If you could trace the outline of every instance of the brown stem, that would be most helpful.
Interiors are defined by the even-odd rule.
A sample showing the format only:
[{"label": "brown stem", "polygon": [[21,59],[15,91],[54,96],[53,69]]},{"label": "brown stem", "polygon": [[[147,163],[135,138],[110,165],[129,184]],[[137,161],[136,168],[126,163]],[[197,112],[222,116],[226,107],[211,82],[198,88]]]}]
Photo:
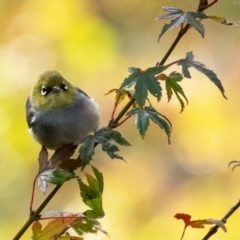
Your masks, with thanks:
[{"label": "brown stem", "polygon": [[179,32],[176,38],[165,55],[161,61],[160,61],[159,65],[164,65],[164,64],[170,55],[177,45],[178,43],[188,30],[188,29],[190,26],[190,24],[186,24],[185,27],[182,28]]}]

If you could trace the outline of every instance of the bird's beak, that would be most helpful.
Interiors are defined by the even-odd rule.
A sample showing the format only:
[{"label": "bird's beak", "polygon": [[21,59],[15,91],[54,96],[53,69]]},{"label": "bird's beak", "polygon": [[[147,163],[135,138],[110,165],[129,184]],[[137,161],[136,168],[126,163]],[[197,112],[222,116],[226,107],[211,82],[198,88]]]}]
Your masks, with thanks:
[{"label": "bird's beak", "polygon": [[61,90],[62,89],[58,86],[54,86],[53,89],[54,94],[55,93],[59,93]]}]

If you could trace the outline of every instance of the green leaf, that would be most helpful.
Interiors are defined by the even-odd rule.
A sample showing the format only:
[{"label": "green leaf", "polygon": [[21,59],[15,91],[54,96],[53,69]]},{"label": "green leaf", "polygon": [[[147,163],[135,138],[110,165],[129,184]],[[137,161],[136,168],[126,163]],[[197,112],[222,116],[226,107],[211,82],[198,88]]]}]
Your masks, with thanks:
[{"label": "green leaf", "polygon": [[[136,113],[135,123],[140,134],[143,139],[144,139],[144,137],[148,128],[149,124],[149,117],[145,110],[141,111],[139,111],[139,107],[137,110],[136,108],[134,109],[129,112],[128,111],[128,115],[135,115]],[[135,111],[138,110],[137,112]]]},{"label": "green leaf", "polygon": [[202,13],[194,12],[184,12],[181,10],[177,8],[171,7],[162,7],[164,10],[168,12],[167,14],[163,14],[159,15],[156,19],[157,21],[162,19],[166,19],[173,18],[170,23],[164,25],[158,38],[158,42],[165,32],[181,25],[185,23],[187,23],[189,24],[195,29],[204,37],[204,28],[200,21],[196,19],[198,18],[202,18],[200,19],[207,18],[208,18],[208,16]]},{"label": "green leaf", "polygon": [[199,16],[204,16],[204,19],[206,15],[205,15],[198,13],[191,12],[187,12],[185,15],[185,21],[189,24],[200,33],[203,38],[204,36],[204,28],[201,22],[196,19],[197,18],[199,18]]},{"label": "green leaf", "polygon": [[110,141],[114,141],[120,145],[125,146],[131,146],[129,142],[125,139],[124,139],[120,133],[114,130],[112,130],[108,128],[102,128],[95,132],[94,136],[96,140],[96,141],[102,145],[102,150],[106,152],[113,160],[114,158],[124,160],[123,157],[122,157],[115,153],[120,150],[119,149],[116,144],[114,144]]},{"label": "green leaf", "polygon": [[134,97],[136,101],[140,106],[144,106],[146,100],[149,92],[155,97],[156,97],[158,101],[160,100],[162,93],[161,94],[162,88],[161,90],[160,84],[157,80],[155,76],[163,71],[168,68],[165,66],[158,66],[150,68],[149,68],[144,71],[138,68],[134,68],[134,71],[130,71],[133,72],[126,78],[125,79],[120,88],[120,90],[131,87],[131,86],[135,84],[135,90]]},{"label": "green leaf", "polygon": [[86,233],[97,233],[98,230],[102,231],[101,230],[101,226],[99,222],[95,219],[86,218],[82,220],[78,219],[74,220],[72,227],[80,236]]},{"label": "green leaf", "polygon": [[159,15],[156,19],[156,21],[158,21],[162,19],[168,19],[173,17],[176,18],[183,14],[183,11],[177,8],[173,7],[172,7],[162,6],[164,7],[160,7],[169,13],[165,14],[163,14]]},{"label": "green leaf", "polygon": [[205,65],[199,62],[193,60],[194,58],[194,56],[192,52],[188,52],[185,59],[181,59],[177,64],[182,66],[182,72],[185,77],[191,77],[188,68],[193,67],[197,70],[199,71],[209,78],[209,80],[213,82],[218,88],[222,94],[224,98],[228,99],[227,98],[224,93],[225,93],[225,91],[220,80],[215,73],[211,70],[207,69]]},{"label": "green leaf", "polygon": [[80,158],[82,161],[82,163],[83,167],[87,165],[92,159],[93,154],[94,156],[94,146],[96,142],[94,136],[90,135],[84,140],[84,144],[80,147],[79,151],[80,153]]},{"label": "green leaf", "polygon": [[166,80],[166,88],[168,99],[168,101],[170,101],[173,94],[173,92],[174,92],[179,101],[181,106],[181,111],[179,112],[182,112],[185,106],[185,105],[182,99],[181,100],[181,96],[185,99],[188,104],[188,101],[182,88],[178,83],[179,82],[183,79],[183,77],[180,73],[174,72],[172,72],[168,77]]},{"label": "green leaf", "polygon": [[104,128],[96,132],[95,136],[98,140],[103,141],[102,137],[104,137],[105,142],[106,140],[109,141],[113,140],[114,141],[120,145],[125,146],[131,146],[131,145],[127,140],[123,138],[121,134],[117,131],[115,130],[111,130],[107,128]]},{"label": "green leaf", "polygon": [[46,177],[46,181],[50,182],[51,183],[56,185],[60,185],[69,180],[74,178],[78,178],[77,177],[74,172],[70,172],[66,170],[62,169],[59,169],[55,170],[51,173],[52,174]]},{"label": "green leaf", "polygon": [[139,68],[133,67],[129,67],[128,70],[128,72],[132,73],[141,71],[141,69]]},{"label": "green leaf", "polygon": [[98,171],[98,169],[92,166],[92,169],[97,180],[98,181],[99,191],[103,193],[104,187],[104,182],[103,175],[102,173]]},{"label": "green leaf", "polygon": [[143,108],[135,108],[128,112],[127,115],[136,115],[136,118],[135,123],[138,130],[142,138],[144,138],[145,135],[149,125],[149,119],[150,119],[162,129],[164,130],[168,137],[169,144],[170,142],[170,138],[172,127],[172,126],[169,120],[163,115],[158,112],[152,107],[145,107]]},{"label": "green leaf", "polygon": [[106,152],[112,159],[116,158],[117,159],[124,160],[123,157],[122,157],[115,153],[120,150],[119,149],[117,146],[118,145],[113,144],[109,142],[105,142],[103,143],[102,144],[102,150]]},{"label": "green leaf", "polygon": [[87,180],[88,185],[84,183],[80,180],[78,181],[80,189],[80,193],[83,201],[87,206],[91,208],[91,210],[88,210],[83,213],[86,217],[92,218],[96,218],[103,217],[104,213],[102,205],[102,195],[104,186],[103,179],[103,175],[96,168],[92,167],[95,177],[87,173],[85,173]]},{"label": "green leaf", "polygon": [[159,33],[158,41],[159,41],[161,37],[162,37],[164,33],[174,28],[179,26],[184,23],[185,19],[184,13],[183,13],[176,18],[172,20],[171,21],[169,24],[164,24],[164,25],[160,34]]}]

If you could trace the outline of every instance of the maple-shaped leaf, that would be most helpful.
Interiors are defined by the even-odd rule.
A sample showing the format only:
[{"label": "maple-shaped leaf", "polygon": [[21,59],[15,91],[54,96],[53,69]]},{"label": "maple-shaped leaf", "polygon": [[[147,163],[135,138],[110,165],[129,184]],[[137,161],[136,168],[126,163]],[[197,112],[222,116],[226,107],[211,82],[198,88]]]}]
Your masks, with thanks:
[{"label": "maple-shaped leaf", "polygon": [[166,85],[166,89],[168,98],[168,101],[170,101],[173,94],[174,92],[181,105],[181,111],[179,112],[182,112],[185,106],[184,102],[181,97],[182,96],[186,101],[188,104],[188,100],[182,88],[178,83],[178,82],[182,81],[183,77],[180,73],[174,72],[172,72],[167,78],[165,81]]},{"label": "maple-shaped leaf", "polygon": [[217,76],[213,71],[208,69],[205,65],[199,62],[193,60],[194,58],[194,56],[192,52],[188,52],[185,59],[181,59],[177,64],[182,66],[182,71],[183,75],[187,78],[192,78],[188,69],[191,67],[192,67],[199,71],[209,78],[209,80],[213,82],[218,88],[221,92],[224,98],[228,99],[227,98],[224,93],[225,91],[220,80]]},{"label": "maple-shaped leaf", "polygon": [[157,98],[157,101],[159,101],[161,97],[162,93],[161,92],[162,90],[160,84],[157,80],[155,76],[163,71],[168,68],[165,66],[154,66],[156,67],[152,67],[145,70],[141,70],[140,68],[131,68],[131,74],[126,78],[125,79],[120,88],[120,90],[122,90],[130,87],[134,85],[135,83],[135,90],[134,97],[139,106],[144,106],[146,100],[148,95],[148,91],[152,95]]},{"label": "maple-shaped leaf", "polygon": [[62,217],[64,218],[58,218],[51,221],[42,229],[42,225],[37,221],[34,222],[32,226],[33,235],[32,239],[35,240],[45,240],[54,239],[54,237],[59,235],[66,231],[66,230],[70,228],[73,223],[75,219],[76,218],[68,218]]},{"label": "maple-shaped leaf", "polygon": [[136,118],[135,123],[138,130],[142,138],[144,138],[145,135],[149,125],[149,119],[150,119],[162,129],[164,130],[168,137],[168,141],[170,144],[170,138],[172,127],[171,123],[170,122],[165,116],[158,112],[152,107],[145,107],[143,108],[135,108],[131,110],[126,114],[129,115],[136,115]]},{"label": "maple-shaped leaf", "polygon": [[120,150],[119,149],[117,145],[111,142],[114,141],[118,144],[124,146],[130,146],[130,144],[125,138],[124,139],[120,133],[107,127],[108,128],[102,128],[98,130],[92,135],[88,136],[84,141],[82,146],[81,146],[79,150],[82,163],[82,170],[92,159],[92,155],[93,157],[95,145],[99,144],[102,146],[102,150],[106,152],[113,160],[114,158],[123,160],[123,157],[119,156],[116,152]]},{"label": "maple-shaped leaf", "polygon": [[84,183],[80,180],[78,181],[80,189],[80,193],[83,201],[87,206],[91,208],[91,210],[88,210],[83,213],[86,217],[92,218],[96,218],[103,217],[104,213],[102,205],[102,196],[104,185],[102,172],[101,174],[97,169],[92,166],[93,172],[94,172],[94,176],[91,175],[87,173],[85,173],[88,185]]},{"label": "maple-shaped leaf", "polygon": [[198,12],[185,12],[177,8],[171,7],[162,7],[164,10],[168,12],[167,14],[163,14],[159,15],[156,19],[157,21],[162,19],[166,19],[173,18],[170,23],[164,25],[158,38],[158,42],[160,39],[166,31],[168,31],[185,23],[189,24],[196,30],[200,33],[203,38],[204,36],[204,28],[202,24],[197,18],[201,19],[206,18],[208,18],[208,16],[202,13]]}]

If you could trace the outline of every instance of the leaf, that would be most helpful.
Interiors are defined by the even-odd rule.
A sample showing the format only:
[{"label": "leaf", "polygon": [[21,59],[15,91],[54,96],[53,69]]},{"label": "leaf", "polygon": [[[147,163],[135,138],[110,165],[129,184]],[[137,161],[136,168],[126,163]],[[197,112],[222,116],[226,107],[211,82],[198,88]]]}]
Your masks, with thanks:
[{"label": "leaf", "polygon": [[173,7],[162,6],[161,8],[168,12],[167,14],[162,14],[157,17],[156,16],[156,21],[158,21],[162,19],[166,19],[174,17],[176,18],[181,15],[182,15],[183,11],[177,8]]},{"label": "leaf", "polygon": [[[104,140],[104,141],[109,141],[113,140],[114,141],[120,145],[125,146],[131,146],[131,144],[125,139],[122,136],[119,132],[115,130],[111,130],[107,128],[103,128],[96,132],[95,136],[99,141],[100,142]],[[104,136],[104,139],[103,138]]]},{"label": "leaf", "polygon": [[168,68],[165,66],[154,66],[156,67],[149,68],[144,71],[138,68],[134,68],[136,69],[126,78],[125,79],[120,88],[120,90],[122,90],[130,87],[135,84],[135,90],[134,97],[136,101],[140,106],[144,106],[146,100],[149,92],[155,97],[157,98],[157,101],[159,101],[161,97],[162,93],[161,94],[162,88],[161,90],[160,84],[157,80],[155,76],[163,71]]},{"label": "leaf", "polygon": [[55,169],[61,164],[66,161],[69,161],[71,156],[73,155],[77,146],[72,144],[67,144],[69,145],[65,145],[60,148],[57,149],[49,160],[49,161],[51,165],[51,169]]},{"label": "leaf", "polygon": [[63,169],[59,169],[53,170],[50,169],[43,172],[38,175],[38,186],[43,193],[45,194],[47,190],[48,184],[47,184],[48,182],[56,185],[60,185],[69,180],[73,178],[77,178],[77,177],[74,172],[70,172],[67,170]]},{"label": "leaf", "polygon": [[177,64],[182,66],[182,72],[185,77],[191,77],[190,72],[189,74],[188,68],[193,67],[197,70],[199,71],[209,78],[209,80],[213,82],[218,88],[221,92],[224,98],[228,99],[227,98],[224,93],[225,91],[220,80],[218,78],[216,74],[211,70],[207,69],[205,65],[199,62],[195,61],[193,61],[194,57],[193,53],[192,52],[188,52],[185,59],[181,59]]},{"label": "leaf", "polygon": [[204,19],[202,18],[207,18],[209,17],[205,14],[197,12],[185,12],[177,8],[171,7],[162,7],[164,10],[168,12],[167,14],[163,14],[159,15],[156,19],[157,21],[162,19],[166,19],[173,18],[170,23],[164,25],[159,35],[158,40],[159,41],[160,39],[166,31],[168,31],[185,23],[189,24],[195,29],[204,37],[204,28],[203,26],[199,20],[197,20],[197,18]]},{"label": "leaf", "polygon": [[124,90],[115,89],[111,89],[108,93],[104,94],[107,95],[114,92],[116,93],[115,102],[116,105],[119,105],[127,96],[130,99],[134,98],[133,97],[133,92],[130,90],[122,89]]},{"label": "leaf", "polygon": [[224,224],[222,220],[212,219],[206,219],[206,223],[207,222],[206,224],[209,224],[207,223],[214,224],[215,224],[219,227],[225,232],[227,232],[226,226]]},{"label": "leaf", "polygon": [[188,104],[188,100],[182,88],[178,83],[178,82],[182,81],[183,77],[180,73],[174,72],[172,72],[168,77],[166,80],[166,88],[168,99],[168,101],[170,101],[173,94],[173,92],[174,92],[179,101],[181,106],[181,111],[179,112],[182,112],[185,106],[185,105],[182,99],[181,100],[181,96],[185,99]]},{"label": "leaf", "polygon": [[146,107],[142,108],[135,108],[128,112],[127,115],[131,116],[132,115],[136,115],[136,118],[135,123],[138,130],[142,138],[144,138],[145,135],[149,125],[149,119],[150,119],[162,129],[164,130],[168,137],[168,141],[170,144],[170,138],[172,127],[172,126],[169,120],[163,115],[158,112],[152,107]]},{"label": "leaf", "polygon": [[161,37],[162,37],[164,33],[174,28],[179,26],[184,23],[185,19],[184,13],[183,13],[176,18],[172,20],[171,21],[169,24],[164,24],[164,25],[160,34],[158,38],[158,42],[159,41]]},{"label": "leaf", "polygon": [[209,18],[221,24],[226,25],[235,25],[236,27],[237,24],[232,22],[228,22],[224,17],[212,15],[208,15]]},{"label": "leaf", "polygon": [[42,228],[42,226],[40,222],[39,221],[35,221],[32,225],[33,240],[34,239],[38,239],[36,238],[40,235]]},{"label": "leaf", "polygon": [[[70,145],[65,145],[60,148],[57,149],[49,160],[48,159],[48,153],[45,147],[43,146],[40,152],[38,160],[39,162],[38,184],[38,185],[40,189],[43,193],[46,193],[48,185],[47,182],[50,182],[58,185],[63,183],[68,180],[69,177],[63,176],[57,176],[53,175],[56,173],[58,175],[58,171],[54,172],[54,170],[59,169],[59,168],[63,163],[64,169],[68,170],[68,166],[67,164],[70,160],[70,158],[73,154],[77,146],[72,145],[74,144],[68,144]],[[61,171],[65,171],[62,168]]]},{"label": "leaf", "polygon": [[104,234],[108,234],[103,230],[102,229],[100,223],[95,219],[86,218],[85,220],[81,220],[77,219],[75,220],[73,225],[72,227],[80,236],[84,234],[85,233],[97,233],[99,231],[103,232]]},{"label": "leaf", "polygon": [[96,168],[92,167],[95,177],[87,173],[85,173],[87,180],[88,185],[84,183],[80,180],[78,181],[80,189],[80,193],[83,201],[87,206],[91,208],[91,210],[88,210],[83,213],[86,217],[92,218],[96,218],[103,217],[104,213],[102,205],[102,198],[103,188],[104,186],[102,173],[99,172]]},{"label": "leaf", "polygon": [[211,225],[215,224],[222,228],[225,232],[227,231],[225,226],[223,222],[221,220],[211,219],[195,220],[191,220],[191,216],[188,214],[181,213],[177,213],[174,217],[179,220],[179,219],[184,221],[185,227],[191,226],[193,228],[204,228],[204,225],[213,224]]},{"label": "leaf", "polygon": [[[42,230],[39,227],[37,233],[34,228],[33,231],[33,235],[32,239],[35,240],[45,240],[54,239],[54,237],[60,234],[61,234],[69,228],[70,228],[72,223],[74,222],[75,218],[66,218],[62,217],[64,218],[58,218],[53,220],[46,225]],[[35,229],[36,224],[34,223],[33,225]]]},{"label": "leaf", "polygon": [[119,150],[117,146],[110,141],[114,141],[120,145],[125,146],[131,146],[129,142],[125,139],[124,139],[120,133],[114,130],[112,130],[108,128],[102,128],[95,132],[94,136],[96,140],[96,142],[100,143],[102,146],[102,150],[106,152],[113,160],[114,158],[123,160],[123,157],[122,157],[115,153]]},{"label": "leaf", "polygon": [[48,187],[47,178],[52,174],[53,170],[49,169],[50,170],[46,170],[42,172],[38,175],[38,186],[41,192],[43,192],[45,194],[47,190]]},{"label": "leaf", "polygon": [[185,15],[185,22],[187,22],[189,24],[196,30],[200,33],[203,38],[204,36],[204,28],[201,22],[196,19],[197,18],[207,18],[207,16],[201,13],[191,12],[187,12]]},{"label": "leaf", "polygon": [[77,169],[82,167],[83,166],[82,161],[79,156],[77,159],[71,159],[68,161],[66,161],[60,164],[59,167],[61,169],[66,169],[70,171],[71,172],[72,172]]},{"label": "leaf", "polygon": [[46,177],[46,181],[56,185],[60,185],[69,180],[74,178],[78,178],[77,177],[74,172],[70,172],[66,170],[62,169],[58,169],[54,171],[50,174],[50,175]]},{"label": "leaf", "polygon": [[89,135],[84,141],[84,144],[80,147],[79,151],[80,155],[80,159],[82,160],[82,166],[85,167],[92,159],[93,154],[94,156],[94,148],[96,141],[93,135]]},{"label": "leaf", "polygon": [[39,154],[38,163],[39,161],[39,173],[45,171],[47,169],[49,169],[50,164],[48,160],[48,154],[47,150],[43,145],[42,148]]}]

